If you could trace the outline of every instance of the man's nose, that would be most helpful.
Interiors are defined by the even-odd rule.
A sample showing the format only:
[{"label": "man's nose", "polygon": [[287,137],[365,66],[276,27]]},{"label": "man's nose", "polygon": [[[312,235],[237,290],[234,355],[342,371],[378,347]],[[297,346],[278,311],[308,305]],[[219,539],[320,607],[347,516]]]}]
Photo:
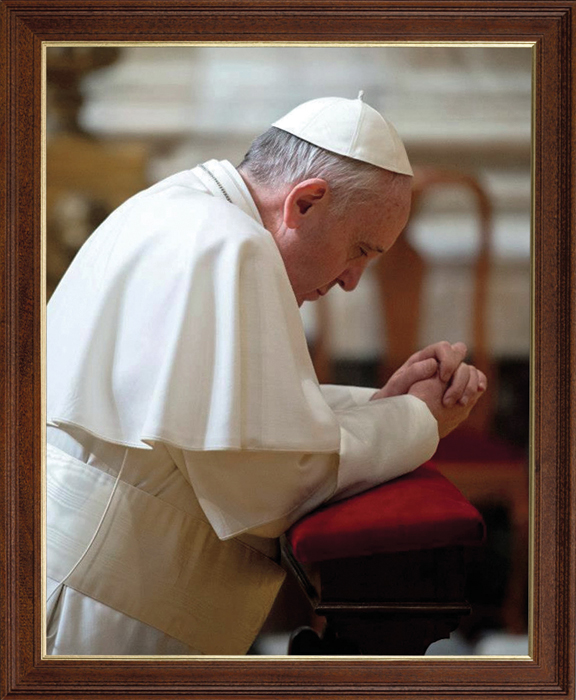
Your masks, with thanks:
[{"label": "man's nose", "polygon": [[349,266],[344,272],[339,275],[338,280],[340,287],[346,291],[353,291],[357,286],[365,268],[364,264],[360,265]]}]

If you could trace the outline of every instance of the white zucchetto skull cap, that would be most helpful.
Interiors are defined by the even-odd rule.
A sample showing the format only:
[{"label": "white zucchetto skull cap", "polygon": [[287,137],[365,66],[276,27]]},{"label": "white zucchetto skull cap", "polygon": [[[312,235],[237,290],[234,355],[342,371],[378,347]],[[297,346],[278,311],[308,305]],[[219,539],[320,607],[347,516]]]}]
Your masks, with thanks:
[{"label": "white zucchetto skull cap", "polygon": [[377,111],[362,101],[363,91],[360,91],[357,99],[334,97],[320,98],[303,103],[271,125],[331,152],[349,157],[394,172],[413,176],[413,172],[404,146],[393,125]]}]

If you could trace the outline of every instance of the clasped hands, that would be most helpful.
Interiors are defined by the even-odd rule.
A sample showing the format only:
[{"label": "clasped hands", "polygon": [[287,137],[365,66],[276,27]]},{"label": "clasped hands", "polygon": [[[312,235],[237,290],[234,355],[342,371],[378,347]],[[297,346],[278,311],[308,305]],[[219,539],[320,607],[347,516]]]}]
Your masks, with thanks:
[{"label": "clasped hands", "polygon": [[412,355],[392,376],[384,386],[370,398],[373,400],[406,394],[414,395],[425,402],[438,423],[439,437],[444,437],[466,419],[479,398],[487,388],[487,377],[475,367],[463,362],[467,352],[466,346],[461,341],[451,345],[447,340],[429,346]]}]

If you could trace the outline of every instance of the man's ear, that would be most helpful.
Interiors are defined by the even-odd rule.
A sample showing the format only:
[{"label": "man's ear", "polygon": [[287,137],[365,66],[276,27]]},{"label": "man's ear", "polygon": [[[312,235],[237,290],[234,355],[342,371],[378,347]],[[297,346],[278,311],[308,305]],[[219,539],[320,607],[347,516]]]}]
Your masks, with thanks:
[{"label": "man's ear", "polygon": [[288,194],[285,200],[283,214],[285,224],[288,228],[295,229],[299,227],[305,219],[310,219],[311,216],[324,212],[328,205],[329,199],[329,185],[323,178],[313,178],[302,182],[295,185]]}]

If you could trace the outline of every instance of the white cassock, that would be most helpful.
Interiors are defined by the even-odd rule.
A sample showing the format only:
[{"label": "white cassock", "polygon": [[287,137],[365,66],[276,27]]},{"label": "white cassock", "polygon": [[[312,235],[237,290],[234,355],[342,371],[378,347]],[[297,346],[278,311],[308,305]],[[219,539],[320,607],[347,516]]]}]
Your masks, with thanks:
[{"label": "white cassock", "polygon": [[242,654],[247,651],[269,611],[285,574],[278,563],[278,537],[295,521],[327,500],[349,496],[409,471],[431,457],[438,443],[437,423],[424,403],[412,395],[369,402],[373,389],[319,386],[310,360],[298,307],[276,244],[268,232],[240,175],[227,161],[212,161],[164,180],[127,201],[99,227],[81,249],[49,302],[47,334],[48,420],[47,481],[47,654]]}]

